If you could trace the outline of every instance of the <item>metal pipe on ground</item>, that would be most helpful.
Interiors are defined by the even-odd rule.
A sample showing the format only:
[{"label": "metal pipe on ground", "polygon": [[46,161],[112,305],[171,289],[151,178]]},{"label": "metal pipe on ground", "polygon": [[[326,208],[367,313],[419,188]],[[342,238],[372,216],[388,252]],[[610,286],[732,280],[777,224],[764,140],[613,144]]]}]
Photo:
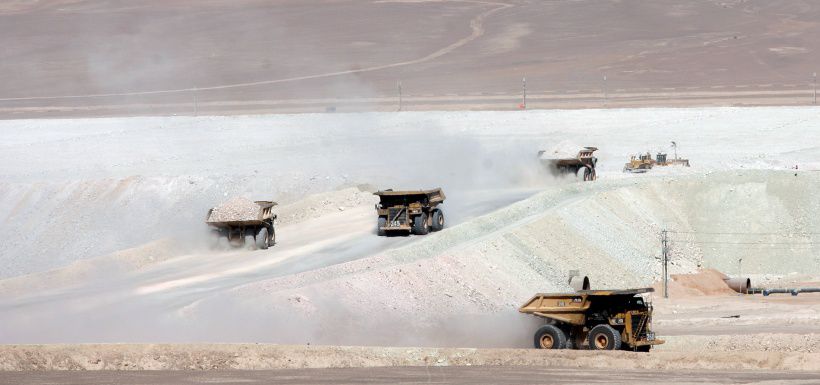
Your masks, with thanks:
[{"label": "metal pipe on ground", "polygon": [[788,293],[792,295],[792,296],[796,296],[800,293],[815,293],[820,292],[820,288],[808,287],[810,288],[782,288],[762,289],[762,293],[765,297],[771,294],[782,293]]},{"label": "metal pipe on ground", "polygon": [[762,292],[763,296],[769,296],[770,294],[785,293],[789,293],[793,296],[796,296],[798,293],[796,289],[780,288],[774,288],[772,289],[764,289]]},{"label": "metal pipe on ground", "polygon": [[737,277],[731,278],[724,278],[725,283],[733,290],[739,293],[744,294],[750,294],[751,284],[750,278],[744,277]]}]

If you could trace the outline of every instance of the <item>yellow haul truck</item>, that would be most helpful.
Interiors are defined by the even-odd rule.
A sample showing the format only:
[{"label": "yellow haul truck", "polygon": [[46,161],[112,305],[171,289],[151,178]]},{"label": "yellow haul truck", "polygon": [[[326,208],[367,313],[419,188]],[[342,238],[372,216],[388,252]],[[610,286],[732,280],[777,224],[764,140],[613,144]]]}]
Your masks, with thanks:
[{"label": "yellow haul truck", "polygon": [[441,231],[444,227],[444,212],[440,206],[446,198],[441,188],[426,190],[395,191],[391,189],[379,191],[373,194],[380,197],[380,201],[375,207],[378,216],[377,225],[377,234],[384,237],[388,232],[395,233],[412,233],[418,235],[425,235],[430,231]]},{"label": "yellow haul truck", "polygon": [[652,287],[626,290],[583,290],[573,293],[537,294],[519,308],[520,313],[530,314],[546,319],[546,324],[538,329],[534,336],[534,347],[541,349],[561,349],[566,348],[600,350],[629,350],[647,352],[654,346],[665,342],[656,338],[651,328],[652,307],[639,295],[653,292]]}]

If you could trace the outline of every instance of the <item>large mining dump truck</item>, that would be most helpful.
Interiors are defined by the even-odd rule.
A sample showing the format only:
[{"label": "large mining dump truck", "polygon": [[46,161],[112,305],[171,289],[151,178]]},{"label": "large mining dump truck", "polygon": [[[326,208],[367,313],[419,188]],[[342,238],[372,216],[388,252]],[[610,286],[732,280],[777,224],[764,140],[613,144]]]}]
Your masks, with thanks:
[{"label": "large mining dump truck", "polygon": [[665,342],[656,338],[651,329],[652,307],[644,301],[641,294],[654,292],[653,288],[641,288],[625,290],[581,290],[573,293],[537,294],[519,308],[520,313],[531,314],[545,319],[546,324],[538,329],[534,336],[534,347],[541,349],[561,349],[566,348],[600,350],[627,350],[647,352],[654,346]]},{"label": "large mining dump truck", "polygon": [[597,177],[596,172],[597,158],[592,154],[599,149],[595,147],[584,147],[575,154],[571,154],[564,150],[548,151],[542,150],[538,152],[538,157],[542,164],[550,170],[555,175],[571,174],[577,176],[585,181],[594,181]]},{"label": "large mining dump truck", "polygon": [[220,246],[245,247],[252,249],[266,249],[275,244],[276,238],[274,224],[276,216],[271,210],[278,203],[270,201],[252,201],[242,198],[235,198],[209,210],[206,219],[206,223],[211,229],[212,240],[211,244],[212,248],[220,248]]},{"label": "large mining dump truck", "polygon": [[377,234],[381,236],[391,233],[412,233],[418,235],[427,234],[430,230],[439,231],[443,229],[445,224],[444,213],[440,206],[445,201],[445,195],[440,188],[428,190],[404,191],[385,190],[374,193],[381,201],[375,205],[378,217],[377,226]]}]

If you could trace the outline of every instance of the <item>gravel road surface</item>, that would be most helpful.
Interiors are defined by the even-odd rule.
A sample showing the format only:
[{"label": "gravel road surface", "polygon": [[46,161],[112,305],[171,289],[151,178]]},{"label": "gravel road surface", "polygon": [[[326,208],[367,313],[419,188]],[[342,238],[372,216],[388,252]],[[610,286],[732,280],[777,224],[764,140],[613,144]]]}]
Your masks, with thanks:
[{"label": "gravel road surface", "polygon": [[650,383],[701,384],[814,384],[820,376],[820,372],[752,371],[664,371],[592,369],[493,366],[473,367],[403,367],[275,370],[249,371],[216,371],[202,372],[180,371],[113,371],[79,372],[0,372],[0,384],[32,385],[39,384],[66,385],[73,384],[99,385],[116,383],[121,385],[164,384],[182,385],[187,384],[287,384],[291,385],[312,384],[484,384],[520,384],[527,383],[550,384],[586,384],[597,383],[620,384]]}]

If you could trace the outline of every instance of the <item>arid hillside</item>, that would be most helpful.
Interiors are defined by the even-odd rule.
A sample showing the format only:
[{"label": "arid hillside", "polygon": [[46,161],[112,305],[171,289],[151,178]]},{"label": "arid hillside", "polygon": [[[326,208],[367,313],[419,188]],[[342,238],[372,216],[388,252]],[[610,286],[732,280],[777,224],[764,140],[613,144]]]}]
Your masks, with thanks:
[{"label": "arid hillside", "polygon": [[672,105],[811,104],[813,75],[820,57],[820,4],[810,1],[589,1],[555,2],[515,0],[493,1],[259,1],[79,1],[16,1],[0,5],[0,46],[4,47],[0,70],[5,75],[0,90],[0,117],[236,113],[373,110],[397,110],[399,81],[402,89],[403,109],[514,109],[521,103],[522,77],[526,77],[529,108],[554,107]]}]

